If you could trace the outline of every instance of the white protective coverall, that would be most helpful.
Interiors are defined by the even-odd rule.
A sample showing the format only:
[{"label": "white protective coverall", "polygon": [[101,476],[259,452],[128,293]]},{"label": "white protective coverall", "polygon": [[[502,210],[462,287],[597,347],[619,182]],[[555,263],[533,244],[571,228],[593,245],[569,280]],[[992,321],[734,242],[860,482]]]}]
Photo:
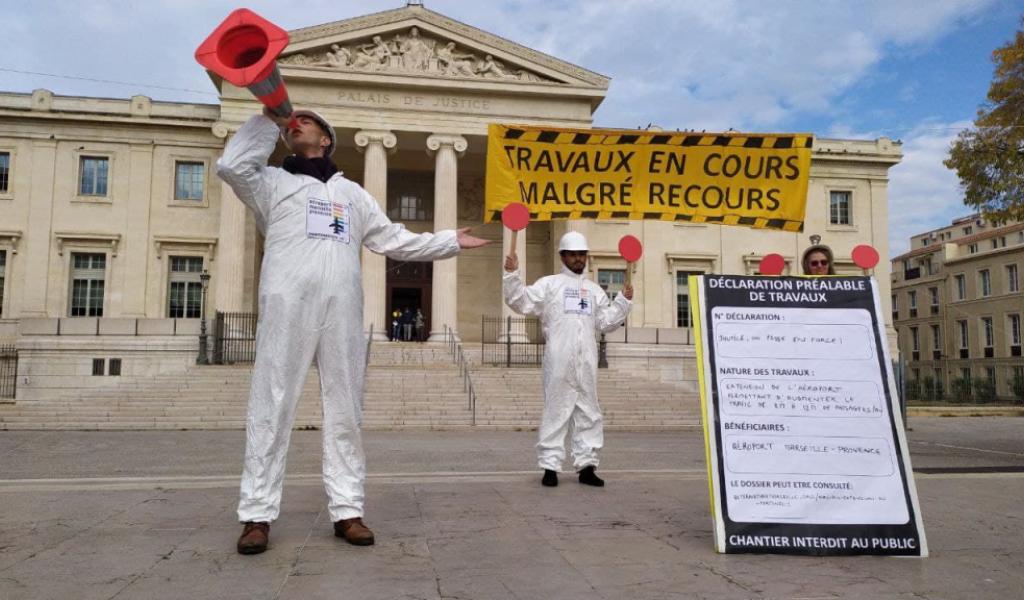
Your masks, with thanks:
[{"label": "white protective coverall", "polygon": [[370,193],[337,173],[326,184],[313,177],[293,174],[266,164],[280,136],[277,124],[260,114],[246,122],[228,144],[216,170],[254,214],[258,229],[266,236],[259,288],[259,319],[246,433],[246,447],[238,510],[239,521],[271,522],[278,518],[287,451],[296,407],[311,361],[317,359],[323,405],[323,478],[332,521],[363,516],[365,464],[360,431],[365,356],[360,259],[361,246],[401,261],[451,258],[459,249],[455,231],[414,234],[387,219]]},{"label": "white protective coverall", "polygon": [[532,286],[525,286],[517,272],[503,274],[503,291],[506,304],[519,314],[540,317],[546,341],[543,363],[544,408],[540,425],[537,447],[539,468],[559,472],[565,456],[564,440],[571,420],[572,426],[571,448],[576,470],[598,465],[597,451],[603,447],[603,422],[597,396],[597,335],[614,330],[627,318],[632,303],[620,293],[612,303],[599,285],[563,266],[562,273],[541,278]]}]

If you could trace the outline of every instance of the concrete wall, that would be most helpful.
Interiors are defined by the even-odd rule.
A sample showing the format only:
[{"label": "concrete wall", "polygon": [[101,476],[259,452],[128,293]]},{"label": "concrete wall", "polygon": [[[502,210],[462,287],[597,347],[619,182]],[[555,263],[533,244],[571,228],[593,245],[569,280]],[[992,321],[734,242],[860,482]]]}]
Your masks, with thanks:
[{"label": "concrete wall", "polygon": [[[121,359],[121,377],[144,377],[170,373],[180,373],[196,363],[198,348],[198,329],[193,320],[156,319],[152,320],[79,318],[75,319],[22,319],[17,345],[18,355],[18,375],[16,397],[17,402],[30,402],[38,399],[68,396],[86,389],[114,387],[120,378],[109,374],[111,359]],[[93,375],[93,362],[96,358],[103,360],[103,375]]]},{"label": "concrete wall", "polygon": [[695,393],[699,392],[695,346],[674,345],[608,344],[607,349],[609,368],[648,380],[684,385],[691,392]]}]

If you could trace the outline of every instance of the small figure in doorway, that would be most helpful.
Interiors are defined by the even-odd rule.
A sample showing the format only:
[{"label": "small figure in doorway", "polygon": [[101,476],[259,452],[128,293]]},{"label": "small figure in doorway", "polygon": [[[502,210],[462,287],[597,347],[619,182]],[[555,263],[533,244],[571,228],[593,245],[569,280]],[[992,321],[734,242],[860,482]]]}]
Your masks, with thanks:
[{"label": "small figure in doorway", "polygon": [[417,308],[416,314],[414,317],[414,323],[416,338],[417,342],[423,342],[425,339],[424,335],[425,333],[425,320],[420,308]]},{"label": "small figure in doorway", "polygon": [[391,333],[390,337],[391,341],[398,341],[400,334],[400,322],[401,312],[396,308],[392,313]]},{"label": "small figure in doorway", "polygon": [[406,308],[403,312],[401,321],[403,334],[402,339],[405,341],[411,341],[412,337],[413,323],[413,316],[410,309]]}]

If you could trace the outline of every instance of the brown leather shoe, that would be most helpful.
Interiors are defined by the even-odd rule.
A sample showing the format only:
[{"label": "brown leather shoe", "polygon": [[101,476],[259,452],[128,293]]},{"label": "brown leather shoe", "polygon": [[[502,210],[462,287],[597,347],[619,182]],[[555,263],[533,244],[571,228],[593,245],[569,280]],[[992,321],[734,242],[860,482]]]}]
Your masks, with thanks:
[{"label": "brown leather shoe", "polygon": [[340,520],[334,523],[334,528],[335,536],[343,538],[351,544],[361,546],[368,546],[374,544],[374,535],[372,531],[364,525],[360,517]]},{"label": "brown leather shoe", "polygon": [[270,524],[266,522],[245,522],[243,531],[237,543],[237,551],[241,554],[245,555],[258,554],[264,552],[267,548],[269,537],[269,532]]}]

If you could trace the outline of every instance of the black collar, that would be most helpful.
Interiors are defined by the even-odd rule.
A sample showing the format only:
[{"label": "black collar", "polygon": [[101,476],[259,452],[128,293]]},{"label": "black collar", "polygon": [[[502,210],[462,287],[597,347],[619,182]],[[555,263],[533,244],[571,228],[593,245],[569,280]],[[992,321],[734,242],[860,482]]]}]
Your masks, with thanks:
[{"label": "black collar", "polygon": [[311,158],[295,155],[288,155],[283,162],[283,169],[290,173],[308,175],[326,183],[338,170],[334,163],[328,157],[321,157]]}]

